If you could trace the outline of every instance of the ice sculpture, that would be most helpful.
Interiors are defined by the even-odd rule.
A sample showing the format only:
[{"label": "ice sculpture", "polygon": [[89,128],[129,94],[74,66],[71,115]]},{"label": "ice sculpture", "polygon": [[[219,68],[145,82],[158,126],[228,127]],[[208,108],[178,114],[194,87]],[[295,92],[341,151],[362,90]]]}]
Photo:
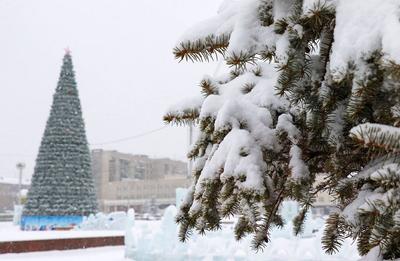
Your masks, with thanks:
[{"label": "ice sculpture", "polygon": [[135,256],[137,243],[136,234],[134,230],[135,230],[135,214],[134,209],[129,209],[125,220],[125,235],[124,239],[125,247],[125,257],[129,258],[127,257]]},{"label": "ice sculpture", "polygon": [[238,242],[233,239],[233,228],[235,224],[231,222],[224,223],[221,230],[209,232],[204,236],[194,233],[186,243],[179,242],[177,238],[177,225],[174,220],[176,210],[176,206],[170,206],[165,210],[164,215],[161,221],[146,221],[135,224],[129,231],[133,232],[136,238],[136,243],[130,240],[126,240],[126,257],[133,260],[150,261],[181,261],[185,260],[198,261],[210,260],[215,261],[223,260],[236,261],[252,260],[259,261],[355,261],[359,259],[356,248],[350,241],[345,241],[340,253],[333,255],[326,255],[322,249],[320,243],[323,230],[324,220],[320,218],[316,219],[312,218],[310,213],[307,219],[303,235],[298,237],[294,236],[292,231],[293,227],[291,221],[297,213],[298,209],[297,203],[288,201],[283,204],[281,211],[286,223],[284,230],[276,229],[272,231],[271,236],[272,240],[264,250],[256,253],[251,247],[251,237],[247,237]]}]

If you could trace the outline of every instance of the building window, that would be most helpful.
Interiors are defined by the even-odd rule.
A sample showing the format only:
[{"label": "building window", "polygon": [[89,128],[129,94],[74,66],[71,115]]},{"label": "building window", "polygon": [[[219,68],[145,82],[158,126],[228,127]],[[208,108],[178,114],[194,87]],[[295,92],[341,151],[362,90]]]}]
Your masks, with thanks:
[{"label": "building window", "polygon": [[115,158],[113,158],[109,160],[109,180],[110,182],[117,181],[116,163],[116,162]]},{"label": "building window", "polygon": [[166,175],[170,174],[170,166],[168,164],[164,164],[164,175]]},{"label": "building window", "polygon": [[145,166],[142,162],[138,162],[134,165],[133,169],[134,175],[133,173],[134,178],[143,180],[145,178],[145,174],[146,170]]},{"label": "building window", "polygon": [[119,162],[120,178],[121,180],[126,179],[127,179],[131,178],[130,171],[130,162],[128,160],[120,159]]}]

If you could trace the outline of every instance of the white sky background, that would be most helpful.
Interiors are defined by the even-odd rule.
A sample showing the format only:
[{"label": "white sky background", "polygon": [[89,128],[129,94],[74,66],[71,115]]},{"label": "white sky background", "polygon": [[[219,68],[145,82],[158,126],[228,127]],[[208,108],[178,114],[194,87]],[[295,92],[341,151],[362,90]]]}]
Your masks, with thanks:
[{"label": "white sky background", "polygon": [[[212,74],[216,64],[177,63],[172,54],[172,50],[180,35],[190,26],[215,14],[220,1],[212,0],[27,0],[0,0],[0,176],[17,177],[15,165],[18,161],[24,161],[27,165],[24,175],[31,175],[58,79],[65,47],[69,47],[72,51],[73,60],[89,143],[98,143],[143,133],[163,126],[162,117],[167,107],[185,97],[196,95],[199,91],[198,84],[204,74]],[[187,128],[169,127],[156,133],[130,141],[101,146],[104,149],[113,149],[134,154],[147,154],[153,157],[168,157],[184,160],[187,148]]]}]

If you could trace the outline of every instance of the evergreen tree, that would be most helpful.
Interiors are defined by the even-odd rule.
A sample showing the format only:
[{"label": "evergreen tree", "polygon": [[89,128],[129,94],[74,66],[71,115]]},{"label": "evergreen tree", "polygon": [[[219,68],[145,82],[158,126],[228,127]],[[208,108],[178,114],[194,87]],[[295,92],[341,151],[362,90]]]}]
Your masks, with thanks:
[{"label": "evergreen tree", "polygon": [[63,63],[56,91],[53,97],[53,102],[36,161],[31,187],[28,193],[27,202],[23,211],[23,216],[79,216],[88,215],[97,211],[97,202],[93,180],[91,172],[91,160],[84,125],[75,77],[70,53],[67,51],[63,59]]},{"label": "evergreen tree", "polygon": [[[325,190],[335,197],[337,208],[328,218],[322,246],[329,253],[337,252],[344,238],[355,238],[360,254],[371,260],[400,258],[400,44],[400,26],[399,1],[353,0],[320,1],[314,0],[272,0],[228,1],[223,2],[217,16],[193,28],[184,35],[174,50],[175,57],[180,60],[203,61],[222,57],[231,69],[229,74],[212,77],[206,76],[201,82],[202,96],[174,107],[165,115],[164,120],[169,123],[198,125],[200,133],[188,155],[194,162],[194,182],[176,218],[180,226],[180,238],[185,241],[193,230],[203,233],[220,228],[220,219],[232,215],[240,216],[234,232],[238,240],[249,233],[253,235],[254,248],[258,249],[268,243],[270,228],[284,226],[279,210],[282,200],[297,200],[303,208],[294,220],[294,234],[300,233],[309,208],[313,205],[317,192]],[[315,188],[315,176],[324,172],[328,177]]]}]

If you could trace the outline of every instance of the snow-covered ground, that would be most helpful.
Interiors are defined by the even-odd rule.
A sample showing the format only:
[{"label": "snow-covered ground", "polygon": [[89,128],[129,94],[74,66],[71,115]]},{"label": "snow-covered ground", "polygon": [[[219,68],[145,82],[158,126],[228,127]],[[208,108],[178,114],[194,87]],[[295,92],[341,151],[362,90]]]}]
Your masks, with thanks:
[{"label": "snow-covered ground", "polygon": [[44,239],[77,238],[93,237],[112,236],[119,236],[124,235],[123,231],[110,230],[88,231],[73,231],[75,230],[67,231],[21,231],[18,226],[14,226],[12,222],[0,222],[0,242],[11,241],[37,240]]},{"label": "snow-covered ground", "polygon": [[[294,237],[292,233],[292,225],[289,221],[287,225],[283,230],[273,230],[271,236],[272,240],[263,251],[256,252],[251,249],[251,237],[247,237],[239,242],[235,241],[233,235],[234,219],[222,225],[222,230],[207,233],[207,236],[192,235],[187,243],[179,242],[177,236],[177,226],[174,220],[176,209],[172,206],[167,209],[162,220],[154,221],[133,220],[128,231],[118,230],[106,230],[102,225],[93,230],[57,231],[21,231],[10,223],[0,223],[0,241],[78,237],[90,237],[106,235],[122,235],[126,233],[126,240],[128,247],[105,247],[76,250],[39,252],[33,253],[9,254],[0,255],[0,260],[26,260],[30,261],[65,260],[77,261],[90,260],[100,261],[105,260],[168,261],[179,261],[194,260],[198,261],[211,260],[243,261],[247,260],[258,261],[355,261],[359,259],[355,245],[349,240],[345,241],[339,253],[332,255],[325,254],[320,244],[324,224],[324,220],[320,218],[314,219],[310,217],[307,221],[304,233],[301,237]],[[290,207],[292,203],[286,203],[282,211],[285,217],[289,217],[293,215],[295,208]],[[126,249],[128,254],[131,259],[124,259]],[[94,222],[100,224],[104,222]]]},{"label": "snow-covered ground", "polygon": [[0,255],[0,260],[3,261],[68,261],[121,261],[130,260],[124,258],[124,246],[118,246],[116,247],[104,247],[94,248],[75,250],[55,251],[41,252],[28,253],[14,254],[6,254]]}]

